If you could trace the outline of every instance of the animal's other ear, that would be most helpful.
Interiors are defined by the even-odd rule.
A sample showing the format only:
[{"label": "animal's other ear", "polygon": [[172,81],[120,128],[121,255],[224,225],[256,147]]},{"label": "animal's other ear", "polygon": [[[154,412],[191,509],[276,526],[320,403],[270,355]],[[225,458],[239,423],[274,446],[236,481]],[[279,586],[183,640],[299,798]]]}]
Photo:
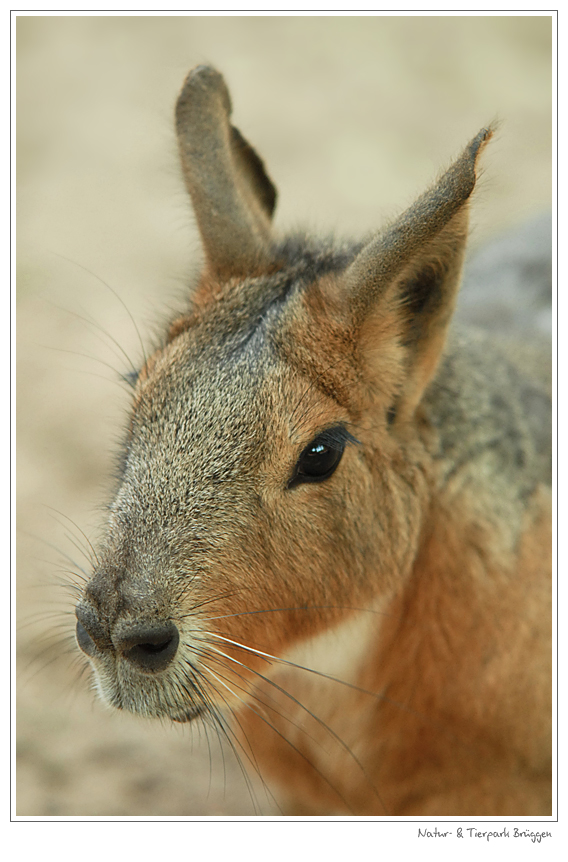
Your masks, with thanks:
[{"label": "animal's other ear", "polygon": [[411,417],[435,371],[444,344],[447,328],[454,309],[466,242],[468,220],[467,203],[476,181],[476,163],[479,155],[493,131],[484,128],[470,143],[461,155],[434,186],[388,228],[373,238],[361,251],[345,273],[340,285],[341,301],[349,307],[348,315],[357,337],[361,359],[369,377],[381,374],[380,361],[386,342],[396,345],[396,352],[402,359],[403,368],[393,412],[400,421]]},{"label": "animal's other ear", "polygon": [[270,262],[271,219],[276,199],[276,190],[264,169],[262,161],[236,128],[230,124],[231,106],[230,97],[222,76],[212,67],[198,66],[188,74],[176,105],[176,126],[184,178],[191,197],[202,239],[209,272],[220,278],[249,275]]}]

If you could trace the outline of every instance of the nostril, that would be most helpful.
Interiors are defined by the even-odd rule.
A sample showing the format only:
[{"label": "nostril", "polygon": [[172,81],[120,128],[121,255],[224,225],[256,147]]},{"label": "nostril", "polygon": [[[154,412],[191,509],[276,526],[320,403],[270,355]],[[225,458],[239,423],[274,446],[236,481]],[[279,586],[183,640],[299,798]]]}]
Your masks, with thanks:
[{"label": "nostril", "polygon": [[81,622],[78,621],[76,625],[76,637],[78,645],[83,652],[89,656],[93,655],[96,648],[95,643]]},{"label": "nostril", "polygon": [[179,643],[179,633],[177,628],[171,621],[157,623],[129,625],[122,625],[119,631],[113,634],[113,642],[124,658],[134,665],[144,670],[159,671],[165,669],[176,654]]},{"label": "nostril", "polygon": [[112,650],[112,645],[106,631],[92,608],[87,605],[79,604],[76,608],[77,625],[76,626],[76,636],[77,642],[81,650],[89,656],[93,656],[97,650]]}]

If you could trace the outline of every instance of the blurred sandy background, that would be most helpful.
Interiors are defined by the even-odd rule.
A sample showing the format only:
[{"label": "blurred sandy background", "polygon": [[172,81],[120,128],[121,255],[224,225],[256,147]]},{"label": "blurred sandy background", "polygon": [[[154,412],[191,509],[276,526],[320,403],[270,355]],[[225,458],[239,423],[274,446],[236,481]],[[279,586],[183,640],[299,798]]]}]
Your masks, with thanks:
[{"label": "blurred sandy background", "polygon": [[[18,466],[19,604],[18,815],[235,815],[255,812],[239,767],[197,728],[172,728],[107,711],[94,697],[73,644],[73,598],[56,583],[88,564],[77,545],[96,538],[112,470],[112,451],[129,401],[118,375],[142,357],[140,344],[126,305],[148,345],[161,320],[183,304],[184,282],[199,262],[199,244],[178,168],[171,119],[177,92],[189,67],[208,61],[224,72],[232,93],[235,123],[263,156],[280,192],[276,223],[281,230],[301,223],[348,234],[371,230],[410,202],[481,126],[497,116],[504,122],[484,158],[485,170],[474,208],[472,246],[550,207],[551,165],[551,17],[106,17],[19,17],[17,26],[18,168]],[[275,809],[260,792],[257,804],[266,815]]]}]

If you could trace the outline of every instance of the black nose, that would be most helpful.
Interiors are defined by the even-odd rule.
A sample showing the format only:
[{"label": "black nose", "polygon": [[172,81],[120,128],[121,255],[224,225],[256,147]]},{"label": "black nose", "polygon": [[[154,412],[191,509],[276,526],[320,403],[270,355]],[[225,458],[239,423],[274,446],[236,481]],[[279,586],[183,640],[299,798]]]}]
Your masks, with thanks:
[{"label": "black nose", "polygon": [[128,661],[139,668],[146,670],[157,671],[165,669],[176,654],[179,643],[179,631],[172,621],[163,621],[144,623],[134,623],[123,621],[118,623],[112,634],[112,641],[117,651]]},{"label": "black nose", "polygon": [[77,622],[76,629],[77,642],[82,651],[94,658],[98,652],[117,653],[133,665],[143,670],[158,671],[165,669],[176,654],[179,643],[179,631],[173,622],[161,620],[140,623],[122,619],[118,621],[109,635],[99,621],[95,611],[87,605],[78,605],[76,609]]}]

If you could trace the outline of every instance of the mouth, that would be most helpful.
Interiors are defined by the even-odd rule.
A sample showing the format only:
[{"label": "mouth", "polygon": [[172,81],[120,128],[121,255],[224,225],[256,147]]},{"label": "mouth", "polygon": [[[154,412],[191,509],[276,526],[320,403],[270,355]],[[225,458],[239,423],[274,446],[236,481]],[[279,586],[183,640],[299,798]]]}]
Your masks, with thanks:
[{"label": "mouth", "polygon": [[[99,616],[89,603],[85,602],[77,607],[76,639],[79,647],[90,663],[97,693],[102,701],[113,708],[133,713],[142,717],[164,719],[180,724],[187,724],[199,719],[219,721],[224,713],[232,711],[233,704],[228,703],[226,686],[209,666],[207,658],[215,660],[217,653],[208,651],[207,638],[196,629],[185,633],[170,619],[151,620],[123,618],[112,626],[100,622]],[[230,675],[234,668],[226,668],[225,675]],[[235,684],[240,688],[242,681],[240,677]],[[242,700],[231,691],[236,701]]]},{"label": "mouth", "polygon": [[181,724],[186,724],[203,717],[206,713],[206,709],[201,705],[197,705],[194,707],[184,715],[173,717],[175,716],[170,717],[173,722]]},{"label": "mouth", "polygon": [[185,724],[205,716],[208,710],[199,693],[199,687],[185,674],[181,674],[179,668],[171,667],[168,672],[150,673],[141,669],[133,669],[129,663],[108,655],[89,655],[89,661],[93,673],[96,691],[103,702],[115,709],[132,713],[145,718],[168,719],[176,723]]}]

